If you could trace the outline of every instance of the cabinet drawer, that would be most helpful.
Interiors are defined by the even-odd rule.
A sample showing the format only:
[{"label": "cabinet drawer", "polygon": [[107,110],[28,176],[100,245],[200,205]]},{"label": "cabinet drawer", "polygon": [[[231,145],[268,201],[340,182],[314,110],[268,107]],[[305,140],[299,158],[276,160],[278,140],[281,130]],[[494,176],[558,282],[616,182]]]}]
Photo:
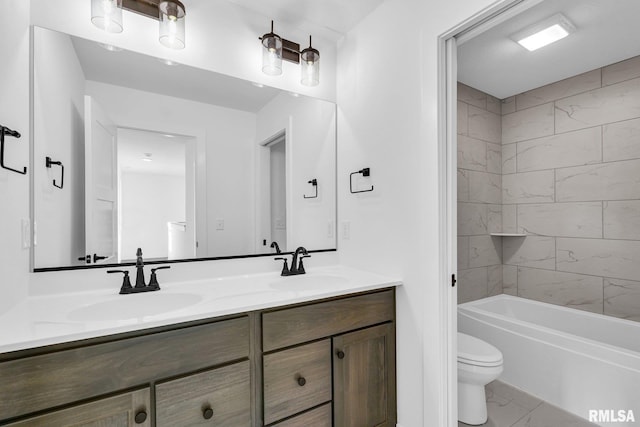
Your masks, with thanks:
[{"label": "cabinet drawer", "polygon": [[250,373],[249,362],[245,361],[228,366],[196,374],[186,377],[162,383],[156,385],[156,403],[157,411],[156,426],[161,427],[190,426],[209,425],[234,427],[251,426],[250,399]]},{"label": "cabinet drawer", "polygon": [[265,424],[269,424],[307,409],[331,400],[331,341],[327,339],[322,341],[270,354],[264,356],[264,410]]},{"label": "cabinet drawer", "polygon": [[289,419],[280,423],[275,424],[273,427],[332,427],[332,417],[331,402],[320,407],[295,417]]},{"label": "cabinet drawer", "polygon": [[100,344],[66,350],[0,363],[0,420],[28,414],[37,411],[90,398],[149,383],[159,378],[171,377],[248,357],[249,351],[249,323],[247,317],[228,320]]},{"label": "cabinet drawer", "polygon": [[64,427],[68,426],[79,427],[147,427],[151,426],[150,405],[150,389],[145,389],[106,398],[92,402],[61,410],[7,425],[7,427]]},{"label": "cabinet drawer", "polygon": [[346,332],[379,323],[393,320],[395,309],[394,290],[380,292],[331,301],[313,304],[270,312],[263,314],[263,351],[269,351]]}]

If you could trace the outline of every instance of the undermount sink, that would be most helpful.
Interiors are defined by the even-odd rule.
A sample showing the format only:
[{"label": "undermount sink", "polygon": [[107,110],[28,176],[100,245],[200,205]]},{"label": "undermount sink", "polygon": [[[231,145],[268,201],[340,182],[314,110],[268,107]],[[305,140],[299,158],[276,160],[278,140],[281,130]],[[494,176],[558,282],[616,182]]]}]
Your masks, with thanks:
[{"label": "undermount sink", "polygon": [[324,275],[312,276],[301,275],[299,276],[295,276],[283,277],[276,281],[269,283],[269,287],[273,289],[293,291],[297,290],[302,291],[307,290],[324,289],[343,286],[348,283],[349,280],[343,277],[337,276]]},{"label": "undermount sink", "polygon": [[77,309],[70,312],[68,316],[69,320],[76,321],[108,321],[133,319],[158,315],[182,309],[198,303],[202,301],[202,297],[194,294],[182,294],[162,293],[156,292],[127,295],[122,295],[115,299],[88,305]]}]

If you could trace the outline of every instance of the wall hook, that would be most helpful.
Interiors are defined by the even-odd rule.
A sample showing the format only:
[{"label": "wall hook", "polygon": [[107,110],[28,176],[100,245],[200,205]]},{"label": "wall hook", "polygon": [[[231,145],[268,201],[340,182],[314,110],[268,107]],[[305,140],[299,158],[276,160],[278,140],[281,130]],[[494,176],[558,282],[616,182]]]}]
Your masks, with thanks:
[{"label": "wall hook", "polygon": [[27,172],[27,167],[23,167],[22,171],[14,169],[9,167],[4,164],[4,148],[5,136],[9,136],[17,138],[21,137],[20,133],[0,125],[0,167],[7,170],[20,174],[25,175]]},{"label": "wall hook", "polygon": [[353,191],[353,175],[357,174],[361,174],[365,177],[369,177],[370,175],[370,168],[365,168],[355,172],[350,173],[350,192],[353,194],[373,191],[374,187],[373,184],[370,189],[357,191]]},{"label": "wall hook", "polygon": [[52,165],[57,165],[61,167],[61,176],[60,185],[57,184],[55,178],[53,181],[53,185],[58,188],[62,190],[64,183],[64,165],[59,161],[54,161],[49,157],[47,155],[46,160],[46,167],[51,169]]},{"label": "wall hook", "polygon": [[318,198],[318,183],[316,178],[313,179],[307,182],[310,184],[314,187],[315,191],[315,195],[311,196],[302,195],[306,199]]}]

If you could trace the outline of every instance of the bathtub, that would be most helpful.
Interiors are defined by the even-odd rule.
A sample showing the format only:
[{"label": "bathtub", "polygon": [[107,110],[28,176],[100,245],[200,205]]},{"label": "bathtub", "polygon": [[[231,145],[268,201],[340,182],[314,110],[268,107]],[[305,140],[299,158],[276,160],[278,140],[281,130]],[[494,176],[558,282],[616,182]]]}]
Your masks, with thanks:
[{"label": "bathtub", "polygon": [[[500,295],[458,305],[458,327],[459,331],[478,337],[492,344],[502,351],[504,358],[504,371],[499,380],[514,386],[581,417],[589,420],[591,411],[598,410],[602,411],[593,422],[602,426],[640,426],[640,323],[507,295]],[[635,418],[635,422],[626,422],[630,415]]]}]

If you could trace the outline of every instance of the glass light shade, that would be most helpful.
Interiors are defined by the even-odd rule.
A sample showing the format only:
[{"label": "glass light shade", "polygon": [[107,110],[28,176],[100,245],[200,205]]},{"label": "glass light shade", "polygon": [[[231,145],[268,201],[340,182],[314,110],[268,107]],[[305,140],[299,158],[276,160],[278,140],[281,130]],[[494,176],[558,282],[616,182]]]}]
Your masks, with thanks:
[{"label": "glass light shade", "polygon": [[263,51],[263,60],[262,71],[268,75],[278,75],[282,74],[282,39],[278,36],[272,33],[264,35],[262,39]]},{"label": "glass light shade", "polygon": [[301,68],[301,84],[308,86],[315,86],[319,84],[319,62],[320,56],[317,50],[310,47],[301,52],[300,64]]},{"label": "glass light shade", "polygon": [[91,22],[97,27],[109,33],[119,33],[123,31],[122,10],[122,0],[92,0],[91,7]]},{"label": "glass light shade", "polygon": [[183,4],[174,0],[164,0],[159,3],[159,42],[166,47],[174,49],[185,49],[185,10]]}]

